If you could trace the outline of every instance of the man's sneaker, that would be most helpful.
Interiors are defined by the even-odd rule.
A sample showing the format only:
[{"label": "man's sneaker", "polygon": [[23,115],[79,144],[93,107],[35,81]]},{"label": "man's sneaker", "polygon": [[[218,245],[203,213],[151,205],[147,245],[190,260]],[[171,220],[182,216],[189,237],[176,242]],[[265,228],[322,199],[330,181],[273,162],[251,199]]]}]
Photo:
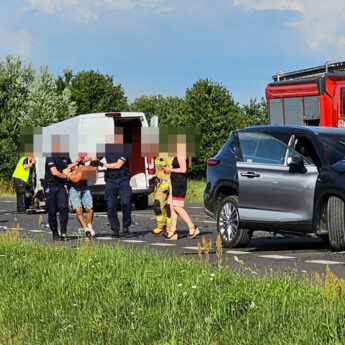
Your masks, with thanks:
[{"label": "man's sneaker", "polygon": [[123,233],[127,235],[128,234],[130,233],[129,228],[129,226],[123,226]]},{"label": "man's sneaker", "polygon": [[115,238],[119,238],[119,230],[112,230],[113,232],[112,237]]},{"label": "man's sneaker", "polygon": [[63,241],[68,241],[68,237],[67,234],[63,233],[62,233],[60,237],[60,240]]},{"label": "man's sneaker", "polygon": [[85,235],[88,237],[93,237],[95,236],[95,232],[92,226],[93,225],[89,223],[87,227],[86,229],[85,227]]}]

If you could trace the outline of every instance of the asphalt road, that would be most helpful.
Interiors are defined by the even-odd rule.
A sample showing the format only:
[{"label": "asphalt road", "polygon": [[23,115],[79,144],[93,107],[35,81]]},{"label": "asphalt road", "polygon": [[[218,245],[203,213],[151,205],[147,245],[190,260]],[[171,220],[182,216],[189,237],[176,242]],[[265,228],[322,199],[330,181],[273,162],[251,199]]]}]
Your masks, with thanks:
[{"label": "asphalt road", "polygon": [[[332,252],[323,241],[313,236],[275,236],[267,231],[254,232],[253,238],[246,248],[230,249],[224,248],[223,263],[236,271],[244,271],[250,275],[263,275],[270,271],[276,274],[281,274],[286,271],[296,271],[298,276],[313,279],[315,273],[324,274],[327,264],[339,278],[345,278],[345,252]],[[179,237],[178,241],[165,241],[163,236],[153,235],[151,231],[155,225],[154,215],[151,207],[144,211],[133,210],[132,216],[133,224],[130,229],[131,233],[126,236],[120,235],[119,239],[111,239],[111,232],[105,210],[96,209],[94,221],[94,228],[97,234],[93,241],[94,243],[114,245],[118,243],[136,248],[149,247],[153,250],[162,251],[169,255],[181,255],[198,259],[198,245],[203,237],[213,243],[210,253],[210,264],[217,264],[216,249],[216,222],[204,213],[202,204],[188,204],[187,208],[193,220],[200,227],[201,235],[192,240],[187,240],[188,230],[183,222],[178,222]],[[19,224],[21,237],[37,240],[50,243],[52,235],[50,229],[44,228],[47,221],[47,214],[15,214],[16,200],[12,198],[0,198],[0,231],[5,231],[14,227]],[[72,246],[77,244],[79,226],[75,214],[70,214],[68,226],[68,233],[71,238],[66,244],[58,244]],[[121,210],[119,212],[120,220],[122,217]]]}]

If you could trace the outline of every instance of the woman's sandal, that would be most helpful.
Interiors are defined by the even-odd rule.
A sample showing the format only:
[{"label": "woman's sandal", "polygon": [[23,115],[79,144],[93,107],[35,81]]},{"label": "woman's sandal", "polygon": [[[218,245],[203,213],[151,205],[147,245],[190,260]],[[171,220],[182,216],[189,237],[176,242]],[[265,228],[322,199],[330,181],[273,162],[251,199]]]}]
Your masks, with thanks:
[{"label": "woman's sandal", "polygon": [[188,234],[188,238],[189,240],[194,238],[201,233],[200,232],[200,231],[198,227],[194,224],[194,232],[192,234]]},{"label": "woman's sandal", "polygon": [[169,233],[165,235],[165,240],[169,241],[173,241],[178,239],[178,235],[177,232],[171,233],[170,231]]}]

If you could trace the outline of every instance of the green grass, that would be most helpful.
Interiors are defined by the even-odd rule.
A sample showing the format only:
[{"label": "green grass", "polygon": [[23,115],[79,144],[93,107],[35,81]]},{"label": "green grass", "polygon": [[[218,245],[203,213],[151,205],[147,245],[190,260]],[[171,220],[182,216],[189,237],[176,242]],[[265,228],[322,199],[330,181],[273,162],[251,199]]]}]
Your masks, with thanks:
[{"label": "green grass", "polygon": [[233,273],[228,268],[216,269],[199,261],[154,254],[148,250],[132,250],[127,247],[84,245],[72,249],[63,246],[49,247],[37,243],[12,240],[5,237],[0,240],[0,344],[157,344],[213,344],[266,344],[345,344],[345,303],[341,298],[327,299],[320,288],[298,281],[294,275],[286,275],[280,278],[269,276],[265,278],[253,278]]}]

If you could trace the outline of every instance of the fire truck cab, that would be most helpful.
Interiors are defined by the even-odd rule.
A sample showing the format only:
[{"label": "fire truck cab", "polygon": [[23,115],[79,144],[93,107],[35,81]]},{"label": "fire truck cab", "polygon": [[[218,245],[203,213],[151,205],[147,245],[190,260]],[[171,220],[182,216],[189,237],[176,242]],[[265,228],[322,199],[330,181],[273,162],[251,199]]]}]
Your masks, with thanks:
[{"label": "fire truck cab", "polygon": [[286,73],[280,72],[272,77],[274,81],[266,86],[266,97],[268,106],[269,120],[269,124],[303,125],[310,126],[345,127],[345,61],[343,62],[326,62],[325,65]]}]

